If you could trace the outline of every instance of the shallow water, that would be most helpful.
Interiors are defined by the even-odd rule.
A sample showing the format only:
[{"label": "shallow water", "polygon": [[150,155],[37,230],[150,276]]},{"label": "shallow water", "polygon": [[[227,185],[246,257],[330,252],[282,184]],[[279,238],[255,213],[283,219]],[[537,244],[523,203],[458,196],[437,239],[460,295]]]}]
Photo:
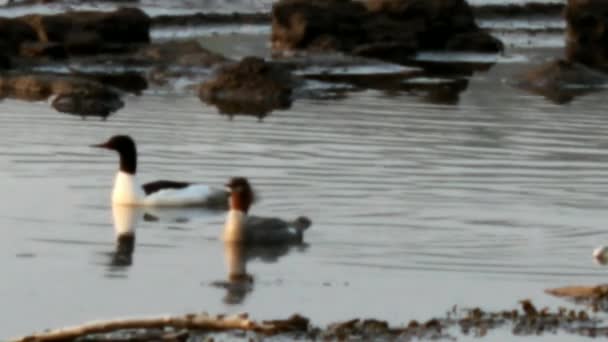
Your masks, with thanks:
[{"label": "shallow water", "polygon": [[[539,305],[555,307],[566,304],[543,293],[549,287],[604,282],[607,269],[592,262],[591,249],[608,241],[605,210],[608,206],[608,143],[605,93],[590,94],[562,107],[509,86],[509,78],[534,64],[560,54],[559,50],[531,50],[519,47],[489,61],[483,56],[452,56],[458,61],[498,62],[489,72],[475,74],[455,104],[438,104],[423,93],[373,90],[351,93],[343,100],[297,100],[291,110],[275,112],[260,122],[253,117],[226,118],[191,94],[174,95],[149,90],[141,97],[126,97],[126,107],[106,121],[86,120],[54,112],[47,104],[4,100],[0,105],[0,198],[0,273],[0,338],[91,320],[128,316],[205,311],[216,313],[250,312],[255,319],[282,317],[298,311],[320,324],[361,316],[386,319],[396,324],[441,315],[454,305],[498,310],[516,307],[518,299],[530,298]],[[117,253],[109,193],[117,162],[116,155],[87,147],[117,133],[131,134],[139,142],[141,179],[199,180],[220,185],[230,176],[243,175],[249,177],[262,198],[252,212],[289,218],[306,213],[315,222],[305,237],[309,247],[275,252],[265,260],[256,257],[245,266],[255,279],[252,291],[227,290],[212,284],[227,280],[227,252],[218,238],[225,214],[214,212],[136,212],[136,243],[133,255]],[[265,55],[268,51],[256,44],[234,47],[218,36],[202,33],[201,42],[234,57],[249,54]],[[236,34],[233,39],[255,42],[263,41],[264,30]],[[509,331],[492,332],[493,340],[510,340]],[[159,216],[159,221],[143,220],[144,214]],[[571,341],[574,337],[558,335],[550,339]],[[425,54],[419,58],[435,60],[438,54]],[[163,31],[156,39],[171,37],[170,31]],[[171,220],[186,215],[189,222]]]},{"label": "shallow water", "polygon": [[[495,81],[517,65],[505,64],[473,79],[457,105],[432,105],[414,96],[366,91],[336,102],[298,101],[290,111],[275,113],[262,122],[240,116],[231,122],[193,97],[129,97],[126,108],[106,122],[81,119],[53,112],[45,105],[4,100],[0,120],[1,185],[4,190],[0,218],[2,233],[0,267],[3,271],[0,293],[2,312],[3,336],[88,320],[140,314],[180,313],[189,311],[232,312],[248,311],[261,319],[302,312],[320,323],[362,315],[388,319],[395,323],[434,316],[455,305],[502,309],[514,306],[517,299],[531,297],[541,304],[564,304],[541,293],[545,287],[604,281],[606,269],[591,262],[591,248],[608,240],[605,224],[608,160],[604,95],[596,94],[579,99],[568,106],[559,107]],[[189,223],[139,221],[131,267],[108,266],[114,246],[109,191],[116,165],[116,156],[86,147],[116,133],[128,133],[137,138],[141,154],[140,171],[142,180],[161,178],[201,180],[220,185],[229,175],[248,175],[262,197],[254,213],[290,217],[307,213],[315,222],[306,239],[310,247],[304,251],[294,250],[274,263],[251,261],[246,267],[255,277],[254,288],[238,306],[223,303],[226,291],[209,285],[227,277],[222,244],[218,240],[223,213],[200,213]]]}]

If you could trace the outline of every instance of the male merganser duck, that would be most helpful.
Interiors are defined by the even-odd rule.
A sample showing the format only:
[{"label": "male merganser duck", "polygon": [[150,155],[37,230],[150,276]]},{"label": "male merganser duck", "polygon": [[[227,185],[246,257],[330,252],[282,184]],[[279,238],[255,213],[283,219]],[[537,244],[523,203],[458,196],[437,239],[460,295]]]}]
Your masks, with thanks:
[{"label": "male merganser duck", "polygon": [[135,177],[137,165],[137,156],[136,145],[132,138],[126,135],[115,135],[104,143],[92,145],[94,147],[109,149],[118,152],[120,159],[120,169],[116,175],[112,195],[112,204],[139,206],[165,206],[169,207],[186,206],[201,206],[225,209],[229,193],[224,190],[214,189],[204,184],[162,180],[145,184],[141,187]]},{"label": "male merganser duck", "polygon": [[293,221],[285,221],[279,218],[272,218],[252,216],[248,216],[248,211],[255,198],[255,194],[246,178],[240,177],[230,179],[232,180],[225,186],[230,190],[229,210],[225,224],[223,238],[225,242],[250,244],[255,245],[298,244],[303,242],[303,233],[311,224],[310,218],[300,217]]}]

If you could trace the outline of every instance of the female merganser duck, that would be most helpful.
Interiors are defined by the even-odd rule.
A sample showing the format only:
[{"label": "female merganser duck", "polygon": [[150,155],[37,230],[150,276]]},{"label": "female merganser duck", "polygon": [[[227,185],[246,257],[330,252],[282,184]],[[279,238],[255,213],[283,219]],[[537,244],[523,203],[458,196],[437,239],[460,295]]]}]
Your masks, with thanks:
[{"label": "female merganser duck", "polygon": [[224,190],[218,190],[202,184],[162,180],[145,184],[140,186],[135,177],[137,165],[137,156],[136,145],[132,138],[126,135],[118,135],[111,137],[107,142],[91,146],[117,151],[120,157],[120,169],[116,175],[112,195],[112,204],[139,206],[165,206],[169,207],[186,206],[201,206],[225,209],[229,193]]},{"label": "female merganser duck", "polygon": [[229,210],[225,224],[223,238],[224,242],[258,245],[299,244],[303,242],[303,232],[311,225],[311,221],[305,217],[299,217],[293,221],[285,221],[279,218],[268,218],[264,217],[248,216],[248,211],[255,198],[255,194],[246,178],[237,177],[231,179],[226,186],[230,190]]}]

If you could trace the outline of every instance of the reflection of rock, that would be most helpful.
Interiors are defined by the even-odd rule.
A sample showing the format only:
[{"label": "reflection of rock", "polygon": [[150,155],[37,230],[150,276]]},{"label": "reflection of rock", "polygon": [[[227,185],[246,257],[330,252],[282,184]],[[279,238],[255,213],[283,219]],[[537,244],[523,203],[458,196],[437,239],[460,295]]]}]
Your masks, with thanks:
[{"label": "reflection of rock", "polygon": [[430,103],[441,104],[457,104],[460,98],[460,94],[467,89],[469,81],[466,79],[449,79],[434,81],[432,79],[428,82],[404,82],[402,85],[402,89],[418,94],[422,94],[424,99]]},{"label": "reflection of rock", "polygon": [[343,0],[281,0],[273,6],[272,46],[275,51],[292,50],[336,50],[399,62],[406,62],[415,51],[429,49],[495,52],[502,50],[502,43],[481,29],[476,25],[470,6],[463,0],[369,0],[365,3]]},{"label": "reflection of rock", "polygon": [[51,96],[58,95],[52,105],[59,111],[73,114],[106,116],[123,106],[120,94],[100,83],[76,77],[42,74],[33,74],[31,75],[16,75],[0,76],[0,97],[9,97],[31,101],[38,101],[45,100]]},{"label": "reflection of rock", "polygon": [[560,60],[546,63],[528,72],[518,80],[517,86],[532,92],[539,94],[556,103],[561,104],[570,102],[577,96],[583,95],[603,89],[608,82],[608,76],[602,73],[588,68],[580,64]]},{"label": "reflection of rock", "polygon": [[569,0],[566,8],[565,15],[567,23],[567,44],[566,53],[569,60],[578,62],[593,67],[600,67],[608,69],[608,2],[604,0]]},{"label": "reflection of rock", "polygon": [[113,92],[108,92],[91,95],[75,94],[65,94],[59,95],[53,100],[52,105],[57,111],[70,114],[74,114],[82,116],[97,116],[105,118],[124,106],[124,102]]},{"label": "reflection of rock", "polygon": [[[438,77],[419,68],[406,67],[369,60],[376,64],[365,65],[365,59],[352,59],[350,66],[337,64],[338,60],[331,63],[325,62],[323,67],[315,66],[298,70],[298,74],[304,78],[338,84],[349,84],[353,86],[349,90],[354,91],[364,89],[374,89],[384,91],[386,95],[395,94],[402,94],[404,91],[416,95],[420,95],[425,100],[432,103],[449,104],[456,104],[459,100],[459,96],[468,86],[468,80],[457,73],[457,77]],[[306,89],[298,89],[298,95],[302,95]],[[323,65],[321,62],[316,65]]]},{"label": "reflection of rock", "polygon": [[223,114],[249,114],[261,116],[275,109],[286,109],[290,107],[292,91],[298,81],[287,67],[274,63],[267,62],[257,57],[247,57],[238,63],[223,67],[215,78],[200,85],[199,90],[199,96],[202,101],[217,106]]}]

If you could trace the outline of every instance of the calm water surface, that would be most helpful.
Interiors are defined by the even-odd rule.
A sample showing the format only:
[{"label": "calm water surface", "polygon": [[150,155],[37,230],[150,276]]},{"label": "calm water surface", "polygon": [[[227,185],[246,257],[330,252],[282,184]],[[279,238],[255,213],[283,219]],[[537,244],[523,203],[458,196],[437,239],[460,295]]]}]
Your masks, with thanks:
[{"label": "calm water surface", "polygon": [[[85,120],[55,112],[45,103],[29,103],[7,100],[0,103],[0,211],[0,338],[96,319],[202,311],[214,313],[250,312],[256,319],[283,317],[298,311],[320,324],[360,316],[386,319],[396,324],[441,315],[454,305],[498,310],[516,307],[518,299],[531,298],[539,305],[556,307],[565,303],[542,293],[547,287],[604,282],[608,269],[592,263],[591,249],[608,241],[607,217],[608,199],[608,122],[605,93],[590,94],[562,107],[508,86],[506,79],[557,52],[509,51],[488,73],[476,73],[456,104],[438,105],[415,93],[372,91],[358,92],[336,101],[297,100],[290,111],[275,112],[261,122],[248,116],[228,120],[190,94],[174,95],[149,90],[143,97],[129,97],[125,108],[107,121]],[[247,261],[247,271],[256,278],[251,291],[230,291],[212,284],[227,280],[227,259],[230,254],[219,240],[224,214],[215,212],[130,212],[136,219],[136,244],[132,255],[125,255],[115,243],[110,193],[118,158],[113,154],[87,147],[117,133],[133,135],[139,144],[141,180],[169,179],[198,180],[220,185],[230,176],[249,176],[261,197],[252,212],[289,218],[306,213],[315,222],[306,235],[307,247],[281,251]],[[223,42],[207,38],[221,50]],[[494,341],[510,336],[493,333]],[[144,220],[151,215],[160,217],[159,221]],[[185,215],[189,220],[172,220]]]}]

